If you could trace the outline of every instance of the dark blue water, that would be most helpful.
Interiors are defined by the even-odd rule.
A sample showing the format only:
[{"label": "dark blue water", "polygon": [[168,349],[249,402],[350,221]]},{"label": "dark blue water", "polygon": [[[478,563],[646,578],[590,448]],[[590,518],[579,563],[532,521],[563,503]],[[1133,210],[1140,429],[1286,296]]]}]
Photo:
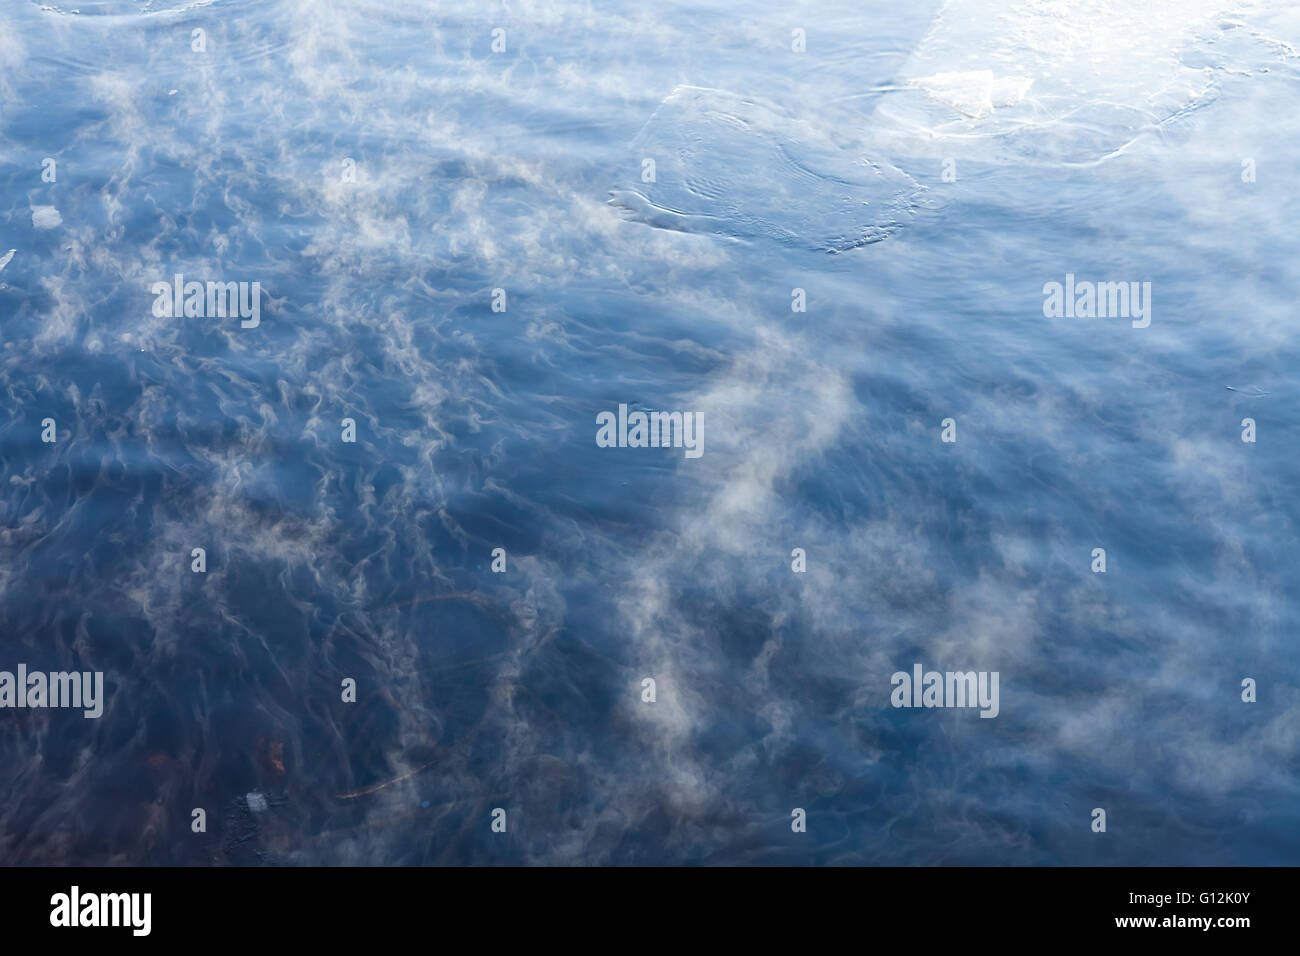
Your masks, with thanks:
[{"label": "dark blue water", "polygon": [[[0,861],[11,863],[1290,864],[1300,855],[1297,341],[1300,17],[1278,4],[984,3],[632,4],[113,0],[6,2],[0,12],[0,257],[14,250],[0,274],[0,669],[103,671],[105,713],[0,708]],[[913,667],[1000,674],[1000,713],[891,707],[891,675]],[[597,447],[596,415],[619,407],[699,413],[705,450]],[[1150,321],[1044,316],[1044,283],[1150,281]],[[186,280],[260,283],[260,318],[156,315],[153,284]]]}]

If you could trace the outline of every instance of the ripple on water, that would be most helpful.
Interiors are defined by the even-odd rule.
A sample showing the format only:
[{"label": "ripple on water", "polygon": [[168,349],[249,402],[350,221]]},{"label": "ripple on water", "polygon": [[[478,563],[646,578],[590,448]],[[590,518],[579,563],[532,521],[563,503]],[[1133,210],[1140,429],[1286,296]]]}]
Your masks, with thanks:
[{"label": "ripple on water", "polygon": [[[763,238],[829,252],[842,251],[886,238],[904,223],[921,188],[900,170],[875,161],[836,139],[830,130],[761,102],[722,90],[679,86],[660,105],[633,142],[630,169],[639,181],[612,191],[611,202],[625,210],[631,218],[659,228],[719,234],[734,238]],[[654,160],[654,177],[645,174],[644,160]]]}]

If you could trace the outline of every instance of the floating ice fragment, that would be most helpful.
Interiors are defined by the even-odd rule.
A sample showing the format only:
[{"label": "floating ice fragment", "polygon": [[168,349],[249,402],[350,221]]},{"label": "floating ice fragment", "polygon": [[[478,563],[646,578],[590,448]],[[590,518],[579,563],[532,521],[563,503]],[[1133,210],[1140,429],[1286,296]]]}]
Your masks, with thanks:
[{"label": "floating ice fragment", "polygon": [[980,118],[991,114],[994,109],[1019,104],[1033,84],[1032,78],[1017,76],[996,78],[991,70],[976,71],[939,73],[928,77],[910,79],[910,84],[924,90],[935,100],[948,106],[969,117]]},{"label": "floating ice fragment", "polygon": [[997,162],[1034,161],[1089,164],[1117,154],[1140,137],[1214,101],[1219,76],[1206,60],[1224,27],[1216,18],[1232,4],[1225,0],[1015,0],[947,0],[929,31],[899,72],[913,89],[884,98],[874,118],[878,130],[893,137],[885,156],[951,156]]}]

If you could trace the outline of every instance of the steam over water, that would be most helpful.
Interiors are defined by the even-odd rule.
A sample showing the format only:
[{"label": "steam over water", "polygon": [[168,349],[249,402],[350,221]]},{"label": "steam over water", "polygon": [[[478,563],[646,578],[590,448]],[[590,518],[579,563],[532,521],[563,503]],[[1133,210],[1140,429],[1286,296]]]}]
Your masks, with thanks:
[{"label": "steam over water", "polygon": [[[104,672],[103,716],[72,709],[0,708],[0,861],[7,863],[1288,864],[1300,855],[1300,583],[1298,579],[1300,204],[1300,14],[1283,3],[1121,2],[518,3],[276,0],[9,0],[0,14],[0,670]],[[1000,711],[893,707],[891,675],[924,669],[999,673]],[[696,413],[704,450],[597,446],[597,416],[618,409]],[[1119,314],[1045,316],[1044,285],[1150,282],[1148,327]],[[178,274],[188,283],[259,283],[260,320],[162,307]]]}]

